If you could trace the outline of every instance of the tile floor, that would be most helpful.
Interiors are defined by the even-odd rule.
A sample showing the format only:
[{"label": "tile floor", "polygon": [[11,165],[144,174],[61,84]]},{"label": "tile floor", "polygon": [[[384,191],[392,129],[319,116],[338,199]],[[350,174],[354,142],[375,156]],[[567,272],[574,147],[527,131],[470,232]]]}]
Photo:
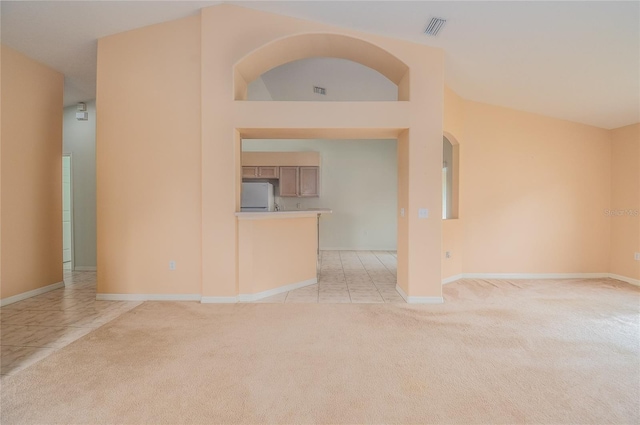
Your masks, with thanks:
[{"label": "tile floor", "polygon": [[140,304],[139,302],[96,301],[96,272],[73,272],[65,270],[65,287],[0,308],[0,377],[15,373],[25,368],[85,335],[102,325]]},{"label": "tile floor", "polygon": [[264,303],[404,303],[405,301],[396,290],[396,281],[397,259],[395,252],[381,251],[321,251],[319,283],[256,301]]}]

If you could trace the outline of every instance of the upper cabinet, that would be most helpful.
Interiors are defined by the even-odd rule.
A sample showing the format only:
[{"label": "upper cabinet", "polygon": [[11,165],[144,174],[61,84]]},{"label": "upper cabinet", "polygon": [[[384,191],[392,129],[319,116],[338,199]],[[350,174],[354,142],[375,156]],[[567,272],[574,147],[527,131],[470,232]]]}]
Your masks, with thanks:
[{"label": "upper cabinet", "polygon": [[284,197],[319,197],[319,167],[280,167],[279,196]]},{"label": "upper cabinet", "polygon": [[299,167],[299,196],[304,197],[319,197],[319,167]]},{"label": "upper cabinet", "polygon": [[278,179],[279,190],[278,195],[282,197],[320,197],[320,156],[318,152],[242,152],[242,179]]},{"label": "upper cabinet", "polygon": [[278,172],[279,168],[275,166],[268,166],[252,167],[242,166],[242,178],[248,178],[271,179],[277,179],[279,176]]},{"label": "upper cabinet", "polygon": [[284,197],[297,197],[299,192],[299,167],[280,167],[279,194],[279,196]]}]

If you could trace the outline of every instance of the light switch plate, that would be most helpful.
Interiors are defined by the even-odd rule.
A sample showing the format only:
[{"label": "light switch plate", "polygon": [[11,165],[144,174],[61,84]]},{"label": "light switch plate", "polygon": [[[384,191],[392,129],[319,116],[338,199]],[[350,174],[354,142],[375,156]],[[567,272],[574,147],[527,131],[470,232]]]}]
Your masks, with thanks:
[{"label": "light switch plate", "polygon": [[634,258],[636,261],[640,261],[640,253],[635,253]]},{"label": "light switch plate", "polygon": [[428,209],[424,208],[420,208],[418,212],[418,217],[422,219],[427,218],[428,218]]}]

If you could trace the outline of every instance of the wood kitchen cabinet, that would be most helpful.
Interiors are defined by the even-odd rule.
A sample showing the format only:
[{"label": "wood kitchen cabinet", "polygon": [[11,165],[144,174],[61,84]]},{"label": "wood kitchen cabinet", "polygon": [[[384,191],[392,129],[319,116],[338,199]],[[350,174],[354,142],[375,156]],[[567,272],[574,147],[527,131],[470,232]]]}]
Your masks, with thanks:
[{"label": "wood kitchen cabinet", "polygon": [[242,178],[247,178],[270,179],[277,179],[279,176],[279,167],[275,166],[252,167],[242,166]]},{"label": "wood kitchen cabinet", "polygon": [[280,190],[279,195],[282,197],[319,197],[319,167],[280,167],[280,173],[279,184]]},{"label": "wood kitchen cabinet", "polygon": [[299,189],[299,167],[280,167],[279,192],[280,197],[297,197]]}]

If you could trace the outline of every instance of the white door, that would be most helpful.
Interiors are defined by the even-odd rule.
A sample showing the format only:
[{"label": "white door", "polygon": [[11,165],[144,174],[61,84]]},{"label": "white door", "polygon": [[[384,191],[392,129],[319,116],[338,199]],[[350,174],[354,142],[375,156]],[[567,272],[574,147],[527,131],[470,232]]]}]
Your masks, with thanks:
[{"label": "white door", "polygon": [[72,237],[71,214],[71,159],[70,155],[64,155],[62,163],[62,199],[63,211],[62,215],[63,219],[63,258],[64,268],[71,269],[72,263]]}]

